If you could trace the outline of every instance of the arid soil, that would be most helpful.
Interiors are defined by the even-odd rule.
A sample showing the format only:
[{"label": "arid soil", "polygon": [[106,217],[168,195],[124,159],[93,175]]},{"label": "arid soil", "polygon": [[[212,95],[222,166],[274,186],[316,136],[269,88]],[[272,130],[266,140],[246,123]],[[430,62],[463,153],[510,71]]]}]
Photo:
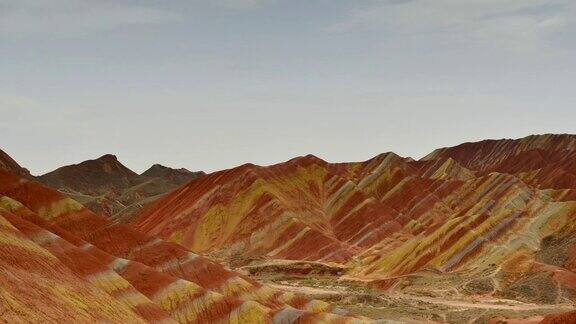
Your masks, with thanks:
[{"label": "arid soil", "polygon": [[502,323],[540,323],[546,315],[575,311],[576,307],[573,303],[549,305],[526,303],[508,299],[476,295],[478,296],[465,295],[441,297],[442,292],[427,291],[432,297],[413,292],[391,291],[384,291],[367,287],[363,284],[332,276],[295,276],[267,273],[254,277],[263,282],[267,282],[273,287],[305,295],[310,298],[324,300],[344,309],[355,315],[361,316],[392,323],[483,323],[503,321]]}]

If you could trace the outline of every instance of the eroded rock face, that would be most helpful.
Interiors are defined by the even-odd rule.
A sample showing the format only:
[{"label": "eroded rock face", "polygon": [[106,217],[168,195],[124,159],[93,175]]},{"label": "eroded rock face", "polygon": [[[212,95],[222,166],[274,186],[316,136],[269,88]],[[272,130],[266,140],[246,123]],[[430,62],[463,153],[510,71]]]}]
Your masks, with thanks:
[{"label": "eroded rock face", "polygon": [[94,214],[83,206],[60,193],[14,174],[0,169],[0,269],[2,318],[14,322],[31,322],[54,321],[132,323],[145,322],[156,323],[160,322],[203,323],[220,322],[243,323],[263,323],[288,318],[304,322],[330,321],[345,322],[353,319],[328,313],[332,306],[319,301],[312,301],[297,295],[280,291],[260,284],[173,243],[149,236],[125,225],[115,225],[107,218]]},{"label": "eroded rock face", "polygon": [[[273,166],[263,167],[249,164],[210,174],[178,189],[143,210],[133,221],[135,227],[145,232],[185,246],[195,251],[209,253],[237,265],[257,258],[300,260],[348,264],[348,275],[373,280],[410,275],[427,269],[442,273],[463,272],[465,277],[451,277],[460,291],[480,291],[497,295],[514,295],[553,303],[571,298],[576,287],[571,278],[574,251],[570,242],[563,245],[561,258],[543,250],[541,241],[551,235],[563,242],[574,236],[576,207],[576,182],[572,181],[576,172],[576,135],[542,135],[516,140],[483,141],[435,151],[419,162],[390,153],[382,154],[368,161],[351,163],[329,163],[311,155],[300,157]],[[556,291],[537,290],[544,281],[562,287]],[[487,274],[493,281],[472,283],[480,274]]]}]

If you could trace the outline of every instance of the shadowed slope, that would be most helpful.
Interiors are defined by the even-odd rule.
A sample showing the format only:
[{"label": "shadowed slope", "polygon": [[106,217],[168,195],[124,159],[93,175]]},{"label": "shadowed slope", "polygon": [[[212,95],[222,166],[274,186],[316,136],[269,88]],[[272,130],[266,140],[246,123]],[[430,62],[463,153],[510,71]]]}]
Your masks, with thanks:
[{"label": "shadowed slope", "polygon": [[151,178],[162,178],[176,185],[182,185],[194,179],[205,175],[205,173],[201,171],[197,172],[193,172],[186,169],[185,168],[175,169],[163,166],[159,164],[155,164],[147,170],[141,174],[142,177]]},{"label": "shadowed slope", "polygon": [[97,159],[85,161],[78,164],[63,167],[39,177],[41,182],[51,187],[59,189],[65,189],[89,195],[98,195],[105,194],[109,192],[117,192],[127,187],[134,185],[138,182],[138,175],[123,165],[117,160],[116,156],[108,154]]},{"label": "shadowed slope", "polygon": [[84,205],[96,213],[112,217],[118,222],[127,222],[135,212],[139,211],[144,205],[159,198],[164,194],[195,178],[202,176],[204,172],[192,172],[185,169],[173,169],[156,164],[141,175],[137,174],[126,167],[113,155],[108,154],[97,159],[85,161],[81,163],[62,167],[39,177],[38,180],[44,184],[60,191]]}]

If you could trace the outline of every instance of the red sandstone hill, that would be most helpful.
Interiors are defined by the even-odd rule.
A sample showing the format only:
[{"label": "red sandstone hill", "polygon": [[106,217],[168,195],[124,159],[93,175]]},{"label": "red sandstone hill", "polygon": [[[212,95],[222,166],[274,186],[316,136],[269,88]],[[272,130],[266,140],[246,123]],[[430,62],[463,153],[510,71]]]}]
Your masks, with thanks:
[{"label": "red sandstone hill", "polygon": [[18,175],[27,178],[31,178],[31,176],[28,170],[24,168],[23,168],[14,160],[7,154],[4,151],[0,150],[0,170],[4,170]]},{"label": "red sandstone hill", "polygon": [[[42,320],[87,322],[102,321],[138,322],[267,322],[348,321],[330,313],[332,306],[264,286],[197,254],[206,253],[233,266],[250,265],[265,267],[267,260],[281,272],[280,260],[295,260],[304,265],[337,269],[339,279],[409,294],[442,298],[451,296],[494,297],[538,304],[572,306],[576,300],[576,147],[576,135],[543,135],[514,140],[493,140],[437,150],[418,162],[389,152],[363,162],[330,163],[311,155],[266,167],[249,164],[196,178],[151,204],[135,217],[118,217],[131,225],[119,225],[90,211],[77,202],[38,183],[6,171],[0,171],[0,259],[1,315],[10,321],[38,322]],[[560,323],[572,320],[572,313],[545,317],[544,321]],[[111,188],[124,180],[113,180],[103,188]],[[166,172],[156,166],[150,173]],[[118,172],[127,178],[129,173]]]},{"label": "red sandstone hill", "polygon": [[[437,149],[422,160],[430,160],[437,159],[442,157],[446,158],[450,157],[457,161],[465,167],[475,170],[483,171],[493,169],[507,159],[520,156],[524,153],[539,150],[543,152],[572,151],[576,151],[576,136],[568,134],[547,134],[543,135],[533,135],[520,139],[489,140],[473,143],[465,143],[454,147]],[[526,159],[525,162],[530,162]]]},{"label": "red sandstone hill", "polygon": [[109,219],[95,214],[77,202],[54,190],[5,170],[0,170],[0,318],[7,322],[49,322],[174,323],[216,323],[319,322],[348,322],[349,318],[327,313],[331,308],[328,304],[318,301],[311,301],[299,296],[274,289],[231,271],[178,245],[145,234],[125,225],[115,225]]},{"label": "red sandstone hill", "polygon": [[[346,276],[369,282],[382,288],[399,287],[408,291],[444,290],[447,285],[462,294],[487,294],[536,303],[560,303],[576,300],[576,193],[574,184],[576,135],[540,135],[517,140],[484,141],[436,151],[420,161],[400,157],[392,153],[383,154],[364,162],[329,163],[311,155],[266,167],[249,164],[207,175],[179,188],[146,208],[131,222],[138,230],[213,256],[235,265],[249,264],[253,259],[282,259],[340,263],[349,267]],[[419,275],[423,270],[443,275],[443,280],[425,280]]]},{"label": "red sandstone hill", "polygon": [[131,215],[142,208],[146,204],[173,190],[183,184],[204,174],[203,172],[192,172],[185,169],[173,169],[156,164],[140,175],[127,168],[113,155],[107,154],[97,159],[85,161],[81,163],[62,167],[39,177],[38,180],[44,184],[60,191],[83,204],[94,212],[112,217],[118,221],[128,221]]}]

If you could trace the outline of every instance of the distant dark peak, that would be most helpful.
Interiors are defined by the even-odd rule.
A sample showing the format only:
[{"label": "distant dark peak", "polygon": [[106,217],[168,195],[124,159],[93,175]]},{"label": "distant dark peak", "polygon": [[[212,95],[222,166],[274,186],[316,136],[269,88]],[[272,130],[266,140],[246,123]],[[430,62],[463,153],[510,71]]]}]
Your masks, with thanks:
[{"label": "distant dark peak", "polygon": [[304,158],[311,160],[323,160],[321,159],[315,155],[313,154],[307,154]]},{"label": "distant dark peak", "polygon": [[124,172],[133,173],[133,172],[123,165],[118,159],[116,155],[106,154],[97,159],[93,160],[89,160],[81,163],[80,166],[91,168],[102,168],[106,172],[119,172],[126,173]]},{"label": "distant dark peak", "polygon": [[185,168],[176,169],[164,166],[160,164],[155,164],[141,174],[141,176],[150,177],[162,177],[179,175],[186,176],[199,176],[205,173],[200,171],[198,172],[192,172]]},{"label": "distant dark peak", "polygon": [[163,172],[167,170],[172,170],[171,168],[164,166],[160,164],[155,164],[141,174],[144,175],[147,173]]},{"label": "distant dark peak", "polygon": [[159,171],[168,170],[177,171],[185,173],[193,173],[185,168],[181,168],[177,169],[168,167],[160,164],[155,164],[151,166],[147,171]]},{"label": "distant dark peak", "polygon": [[167,169],[169,168],[159,164],[155,164],[153,165],[141,174],[143,175],[150,172],[155,172],[162,171]]},{"label": "distant dark peak", "polygon": [[97,159],[97,160],[108,161],[113,161],[117,162],[118,160],[116,155],[110,154],[106,154]]},{"label": "distant dark peak", "polygon": [[45,184],[52,185],[47,179],[58,178],[63,179],[62,177],[67,178],[66,180],[70,186],[78,180],[72,179],[79,176],[91,178],[91,181],[102,182],[110,176],[118,176],[136,178],[138,175],[118,161],[117,156],[110,154],[106,154],[98,158],[89,160],[88,160],[75,164],[64,166],[57,169],[42,176],[47,182]]}]

